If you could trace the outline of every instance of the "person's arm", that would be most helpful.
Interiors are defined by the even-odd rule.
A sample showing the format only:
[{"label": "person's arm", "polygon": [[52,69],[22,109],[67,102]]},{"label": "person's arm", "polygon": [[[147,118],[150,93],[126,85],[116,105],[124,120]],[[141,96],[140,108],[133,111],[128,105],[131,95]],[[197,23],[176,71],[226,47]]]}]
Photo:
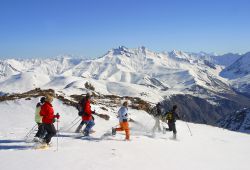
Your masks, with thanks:
[{"label": "person's arm", "polygon": [[128,119],[128,110],[125,106],[123,109],[123,114],[122,112],[123,119]]},{"label": "person's arm", "polygon": [[122,106],[118,111],[118,118],[122,118]]},{"label": "person's arm", "polygon": [[180,120],[180,117],[175,111],[176,119]]}]

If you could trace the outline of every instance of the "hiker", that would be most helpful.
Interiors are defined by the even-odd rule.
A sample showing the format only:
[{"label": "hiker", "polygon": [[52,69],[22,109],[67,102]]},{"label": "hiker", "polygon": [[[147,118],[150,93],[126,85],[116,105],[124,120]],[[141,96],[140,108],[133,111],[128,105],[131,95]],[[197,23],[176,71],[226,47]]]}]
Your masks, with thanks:
[{"label": "hiker", "polygon": [[176,119],[180,119],[179,115],[176,113],[177,107],[177,105],[174,105],[171,111],[167,112],[166,114],[166,118],[168,122],[168,126],[169,128],[164,129],[167,131],[173,131],[173,138],[176,139],[176,134],[177,134],[175,122],[176,122]]},{"label": "hiker", "polygon": [[77,126],[76,133],[79,133],[83,125],[86,124],[86,126],[84,130],[83,129],[84,136],[89,136],[90,133],[92,128],[95,124],[94,121],[94,117],[91,115],[96,113],[94,112],[96,111],[93,111],[92,112],[90,103],[91,99],[91,95],[88,93],[87,93],[85,98],[83,98],[81,102],[82,106],[82,111],[80,108],[79,112],[83,112],[78,114],[82,114],[82,121],[78,127]]},{"label": "hiker", "polygon": [[34,137],[33,141],[36,142],[37,142],[40,140],[38,139],[42,139],[45,133],[44,129],[44,125],[42,123],[42,116],[40,116],[40,113],[41,107],[44,103],[45,101],[45,97],[43,97],[40,99],[40,103],[39,101],[36,106],[35,117],[35,122],[36,122],[38,126],[38,130]]},{"label": "hiker", "polygon": [[158,127],[158,132],[161,132],[162,131],[160,125],[160,121],[162,114],[161,109],[161,105],[162,104],[158,103],[157,102],[156,109],[153,114],[154,115],[155,123],[155,124],[152,130],[154,134],[155,132],[155,131]]},{"label": "hiker", "polygon": [[50,144],[51,139],[55,134],[56,136],[56,131],[55,127],[53,123],[55,122],[55,118],[58,119],[60,118],[60,115],[57,113],[58,114],[54,115],[54,110],[52,104],[53,99],[53,95],[51,94],[47,94],[45,99],[45,103],[43,104],[41,108],[40,115],[43,117],[42,120],[44,127],[44,129],[47,133],[42,143],[48,145]]},{"label": "hiker", "polygon": [[[86,98],[90,98],[90,94],[88,93],[87,92],[86,96],[81,99],[78,103],[76,107],[78,111],[78,115],[82,117],[84,112],[84,109],[86,104],[85,100],[86,102]],[[77,128],[76,127],[75,133],[79,133],[81,130],[84,124],[84,123],[83,119]]]},{"label": "hiker", "polygon": [[112,128],[112,135],[115,135],[116,133],[116,131],[125,131],[126,135],[125,141],[126,140],[130,140],[130,131],[128,121],[128,103],[126,100],[123,104],[123,106],[119,109],[118,114],[120,127],[118,128]]}]

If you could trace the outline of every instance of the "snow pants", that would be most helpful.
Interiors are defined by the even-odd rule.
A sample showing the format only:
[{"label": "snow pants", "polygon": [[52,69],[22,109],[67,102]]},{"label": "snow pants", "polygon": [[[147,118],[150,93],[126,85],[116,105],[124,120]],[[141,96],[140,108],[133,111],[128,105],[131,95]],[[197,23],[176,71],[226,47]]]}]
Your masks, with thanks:
[{"label": "snow pants", "polygon": [[91,129],[95,124],[93,120],[88,120],[90,121],[83,121],[84,124],[86,124],[86,126],[84,130],[84,134],[85,133],[88,135]]},{"label": "snow pants", "polygon": [[173,131],[173,134],[176,134],[177,133],[176,128],[175,122],[168,122],[168,124],[169,128],[165,130],[172,131]]},{"label": "snow pants", "polygon": [[41,138],[45,135],[44,124],[40,123],[37,123],[38,127],[38,130],[36,134],[35,133],[35,137]]},{"label": "snow pants", "polygon": [[49,142],[50,142],[52,137],[56,135],[56,130],[54,125],[52,124],[44,124],[44,128],[47,133],[45,137],[46,138],[44,138],[46,143],[49,144]]},{"label": "snow pants", "polygon": [[120,127],[115,129],[117,130],[115,131],[125,131],[126,135],[126,140],[129,140],[130,138],[130,131],[128,122],[120,122]]},{"label": "snow pants", "polygon": [[157,117],[153,118],[155,119],[155,124],[152,131],[153,131],[154,133],[157,128],[160,133],[161,129],[160,124],[160,119]]},{"label": "snow pants", "polygon": [[75,133],[79,133],[85,123],[83,122],[85,121],[81,121],[81,122],[75,131]]}]

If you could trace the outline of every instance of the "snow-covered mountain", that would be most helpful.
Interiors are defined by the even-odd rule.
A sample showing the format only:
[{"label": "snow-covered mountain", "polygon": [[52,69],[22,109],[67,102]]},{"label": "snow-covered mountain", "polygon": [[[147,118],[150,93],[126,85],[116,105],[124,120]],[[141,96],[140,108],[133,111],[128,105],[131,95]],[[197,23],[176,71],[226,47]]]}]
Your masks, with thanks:
[{"label": "snow-covered mountain", "polygon": [[250,74],[250,52],[248,53],[247,53],[242,56],[235,62],[231,65],[226,68],[221,72],[221,76],[225,77],[229,79],[241,78],[249,74]]},{"label": "snow-covered mountain", "polygon": [[192,53],[188,52],[187,54],[189,54],[189,58],[193,58],[198,59],[205,60],[216,65],[221,65],[219,66],[225,67],[230,66],[232,64],[241,57],[241,55],[236,53],[237,54],[232,53],[228,53],[223,55],[219,55],[212,53],[198,52],[200,53]]},{"label": "snow-covered mountain", "polygon": [[229,66],[239,59],[241,56],[240,54],[229,53],[219,56],[218,55],[210,57],[212,58],[212,59],[211,63],[212,61],[214,64],[221,65],[226,67]]},{"label": "snow-covered mountain", "polygon": [[[129,49],[125,47],[120,47],[117,49],[113,49],[103,56],[97,59],[89,60],[70,59],[70,58],[53,59],[37,60],[39,59],[29,60],[7,60],[1,61],[2,65],[1,70],[1,80],[0,85],[4,91],[10,92],[24,90],[30,90],[35,87],[49,87],[54,85],[53,81],[60,81],[60,85],[64,87],[73,82],[77,83],[80,78],[92,79],[94,81],[101,81],[133,84],[146,86],[152,89],[163,90],[169,89],[169,91],[180,92],[192,90],[199,86],[210,91],[219,92],[230,91],[230,88],[225,80],[218,75],[221,70],[221,68],[205,60],[198,59],[192,55],[178,51],[173,51],[169,53],[155,53],[143,47],[135,49]],[[26,88],[15,88],[15,84],[21,85],[22,81]],[[69,82],[68,78],[73,79]],[[63,81],[65,84],[61,85]]]},{"label": "snow-covered mountain", "polygon": [[227,67],[222,71],[220,75],[223,77],[228,78],[231,85],[238,91],[245,94],[250,95],[250,52],[241,56],[236,62],[231,65]]}]

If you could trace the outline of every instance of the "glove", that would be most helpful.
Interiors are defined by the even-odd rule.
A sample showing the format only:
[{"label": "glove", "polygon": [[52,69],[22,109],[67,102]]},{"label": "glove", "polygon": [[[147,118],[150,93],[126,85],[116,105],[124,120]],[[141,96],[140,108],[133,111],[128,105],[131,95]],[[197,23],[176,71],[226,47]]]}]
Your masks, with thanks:
[{"label": "glove", "polygon": [[54,117],[58,119],[60,118],[60,116],[58,112]]}]

